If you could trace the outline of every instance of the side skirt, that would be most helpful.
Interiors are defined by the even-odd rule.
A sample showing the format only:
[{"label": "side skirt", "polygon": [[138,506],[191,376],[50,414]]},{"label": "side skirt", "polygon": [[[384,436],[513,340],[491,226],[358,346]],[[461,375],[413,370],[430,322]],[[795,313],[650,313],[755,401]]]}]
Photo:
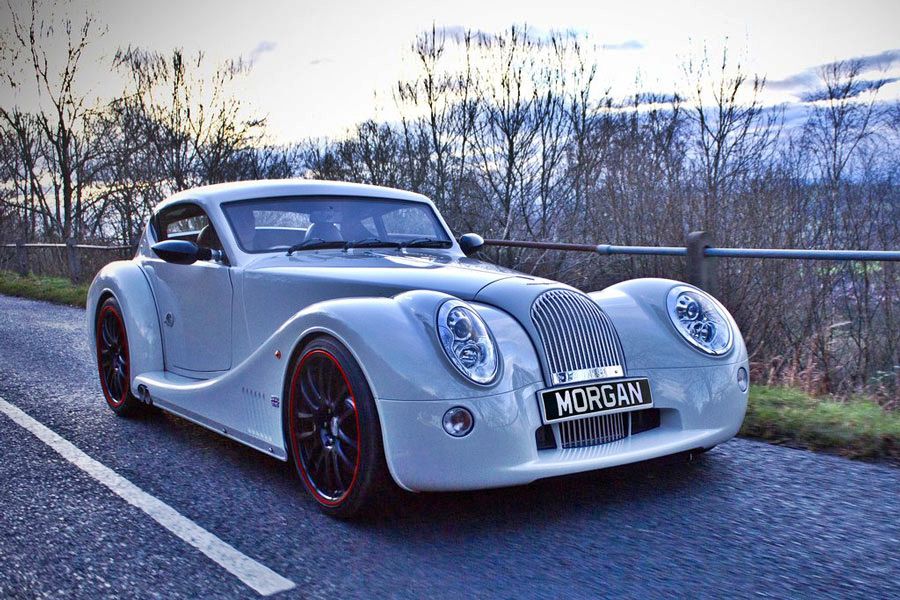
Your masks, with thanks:
[{"label": "side skirt", "polygon": [[217,422],[171,403],[161,398],[152,396],[152,404],[170,413],[185,419],[252,448],[285,462],[289,459],[284,449],[274,447],[264,441],[236,430],[227,427]]}]

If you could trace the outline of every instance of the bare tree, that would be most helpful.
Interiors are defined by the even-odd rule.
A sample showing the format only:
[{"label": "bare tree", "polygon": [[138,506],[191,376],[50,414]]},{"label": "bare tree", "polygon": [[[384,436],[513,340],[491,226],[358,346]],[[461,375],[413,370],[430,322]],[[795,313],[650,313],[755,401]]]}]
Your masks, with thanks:
[{"label": "bare tree", "polygon": [[852,161],[856,157],[863,144],[872,136],[884,113],[877,101],[880,89],[887,83],[886,79],[865,80],[861,77],[863,66],[860,60],[834,62],[822,67],[819,73],[822,89],[805,95],[805,99],[813,104],[811,114],[804,129],[805,141],[820,175],[832,189],[839,185]]},{"label": "bare tree", "polygon": [[695,153],[703,184],[702,228],[710,229],[720,224],[720,201],[734,190],[736,185],[761,167],[772,154],[779,130],[779,114],[774,111],[766,111],[759,97],[765,85],[765,79],[758,76],[748,77],[739,63],[733,66],[729,62],[727,47],[716,70],[712,69],[706,51],[698,65],[690,60],[684,68],[692,86],[691,113],[695,129],[694,141]]},{"label": "bare tree", "polygon": [[[86,139],[87,123],[94,108],[88,104],[88,92],[78,89],[77,78],[83,54],[93,38],[102,34],[93,15],[87,14],[76,23],[69,15],[59,16],[54,13],[54,6],[31,0],[25,9],[7,2],[11,19],[2,41],[3,52],[0,58],[0,77],[13,93],[38,98],[37,111],[27,116],[18,107],[0,106],[0,118],[9,132],[18,140],[24,167],[28,172],[28,199],[36,204],[49,230],[62,239],[80,235],[85,205],[85,190],[90,184],[85,162],[89,159],[90,141]],[[61,65],[57,65],[50,49],[60,29],[64,32],[65,54]]]},{"label": "bare tree", "polygon": [[120,111],[141,120],[142,128],[140,132],[147,142],[147,149],[162,172],[166,184],[175,189],[182,189],[201,183],[215,183],[234,178],[236,163],[243,149],[260,141],[265,120],[246,116],[242,102],[228,89],[232,82],[247,72],[250,66],[240,59],[228,61],[216,67],[207,81],[203,76],[206,66],[205,56],[200,52],[189,58],[178,48],[168,55],[145,51],[137,48],[127,48],[117,52],[115,64],[131,78],[131,86],[118,102]]},{"label": "bare tree", "polygon": [[197,185],[257,177],[290,176],[294,171],[287,154],[263,143],[264,121],[246,115],[243,104],[229,89],[233,81],[247,72],[248,64],[238,59],[216,66],[208,78],[204,76],[207,66],[202,52],[188,58],[179,48],[166,55],[127,47],[116,54],[113,65],[127,76],[129,84],[123,95],[110,103],[96,124],[98,144],[103,150],[104,164],[98,175],[105,184],[98,198],[103,202],[93,218],[91,231],[95,234],[109,223],[125,243],[134,243],[152,206],[171,193]]}]

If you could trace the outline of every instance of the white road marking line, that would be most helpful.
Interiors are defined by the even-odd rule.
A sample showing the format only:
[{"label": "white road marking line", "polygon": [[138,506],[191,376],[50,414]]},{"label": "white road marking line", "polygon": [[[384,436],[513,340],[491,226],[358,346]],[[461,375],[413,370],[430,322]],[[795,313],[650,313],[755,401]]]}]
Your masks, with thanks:
[{"label": "white road marking line", "polygon": [[127,502],[141,510],[175,535],[200,551],[261,595],[269,595],[294,588],[296,584],[245,555],[155,497],[145,492],[109,468],[89,456],[72,444],[15,406],[0,398],[0,410],[16,423],[44,442],[68,461],[108,488]]}]

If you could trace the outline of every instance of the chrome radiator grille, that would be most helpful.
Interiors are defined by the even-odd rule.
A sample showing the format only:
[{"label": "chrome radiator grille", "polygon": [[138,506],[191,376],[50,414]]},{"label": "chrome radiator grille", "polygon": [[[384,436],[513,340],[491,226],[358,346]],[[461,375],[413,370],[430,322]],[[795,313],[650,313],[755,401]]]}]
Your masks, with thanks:
[{"label": "chrome radiator grille", "polygon": [[551,385],[606,378],[624,376],[624,355],[616,332],[608,316],[586,295],[569,290],[559,289],[548,291],[538,296],[531,308],[532,320],[540,336],[551,376]]},{"label": "chrome radiator grille", "polygon": [[629,436],[629,416],[626,412],[609,415],[602,415],[575,420],[562,422],[558,425],[561,445],[563,449],[586,447],[609,443]]}]

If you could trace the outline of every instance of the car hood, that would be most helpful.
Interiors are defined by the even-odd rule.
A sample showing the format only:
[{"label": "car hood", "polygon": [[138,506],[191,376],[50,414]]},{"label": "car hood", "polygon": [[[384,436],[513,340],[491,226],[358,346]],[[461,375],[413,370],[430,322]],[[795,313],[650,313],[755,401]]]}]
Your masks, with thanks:
[{"label": "car hood", "polygon": [[252,288],[256,283],[268,288],[263,282],[280,287],[292,287],[296,284],[302,285],[307,293],[313,292],[318,297],[307,300],[318,301],[330,298],[357,296],[392,296],[415,288],[442,292],[467,300],[473,300],[480,290],[491,283],[510,277],[524,277],[518,272],[468,257],[456,257],[432,253],[408,251],[356,250],[346,252],[335,250],[299,252],[292,255],[266,256],[249,265],[244,273],[245,280]]}]

